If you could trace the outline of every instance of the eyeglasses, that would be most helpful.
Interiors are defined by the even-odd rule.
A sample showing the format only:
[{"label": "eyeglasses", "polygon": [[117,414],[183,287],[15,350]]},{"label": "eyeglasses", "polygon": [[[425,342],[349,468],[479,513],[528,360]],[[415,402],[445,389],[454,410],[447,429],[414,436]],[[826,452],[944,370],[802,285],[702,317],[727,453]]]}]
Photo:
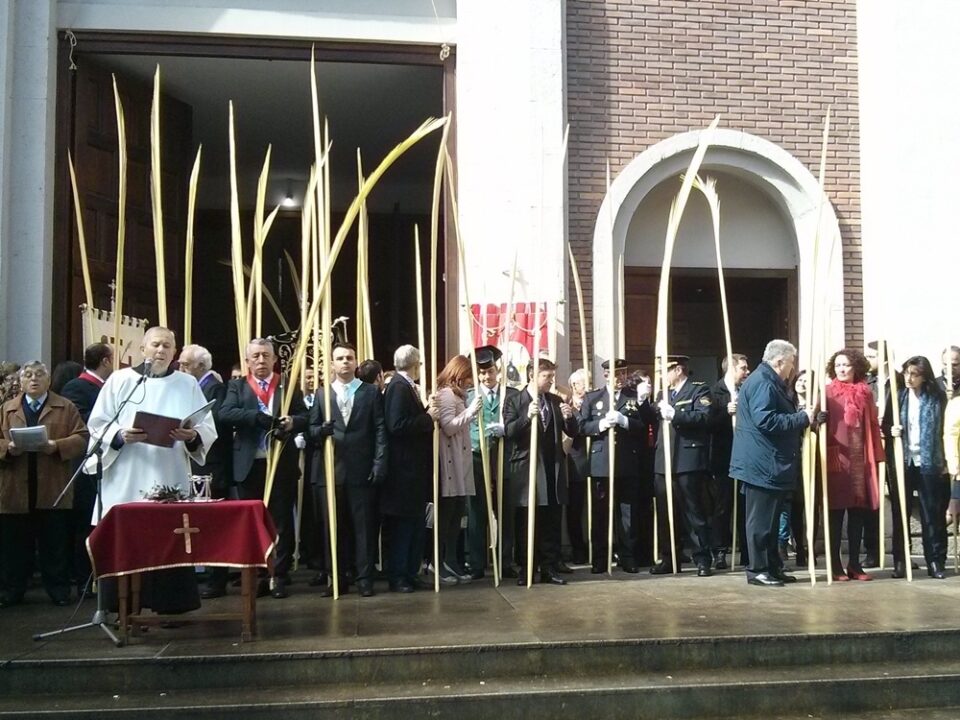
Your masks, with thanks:
[{"label": "eyeglasses", "polygon": [[48,373],[42,370],[36,370],[32,371],[29,370],[21,372],[21,377],[24,379],[40,379],[48,376]]}]

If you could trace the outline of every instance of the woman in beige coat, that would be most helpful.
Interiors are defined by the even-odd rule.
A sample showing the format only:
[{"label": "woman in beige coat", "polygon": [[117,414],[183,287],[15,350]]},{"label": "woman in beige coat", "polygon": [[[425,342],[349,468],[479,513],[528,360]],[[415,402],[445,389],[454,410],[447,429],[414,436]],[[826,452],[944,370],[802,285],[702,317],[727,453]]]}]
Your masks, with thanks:
[{"label": "woman in beige coat", "polygon": [[438,421],[441,432],[439,452],[440,502],[438,517],[438,533],[441,546],[440,580],[449,584],[470,582],[470,575],[464,571],[457,558],[457,545],[466,506],[465,498],[476,494],[473,472],[473,464],[470,434],[470,424],[481,406],[480,397],[476,398],[468,408],[465,403],[467,390],[472,386],[472,373],[469,359],[459,354],[451,359],[437,378],[437,392],[432,401],[438,412]]}]

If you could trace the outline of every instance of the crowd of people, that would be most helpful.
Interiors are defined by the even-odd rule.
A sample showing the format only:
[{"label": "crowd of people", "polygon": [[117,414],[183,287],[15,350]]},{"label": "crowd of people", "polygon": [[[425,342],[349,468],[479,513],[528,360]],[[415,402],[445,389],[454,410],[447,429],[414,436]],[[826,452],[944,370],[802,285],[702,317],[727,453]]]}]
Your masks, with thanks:
[{"label": "crowd of people", "polygon": [[[433,572],[444,585],[465,584],[488,577],[495,552],[502,577],[526,584],[528,556],[536,581],[562,586],[579,565],[594,575],[609,572],[671,574],[689,564],[701,578],[739,563],[752,585],[780,586],[797,580],[785,570],[791,556],[802,569],[808,559],[804,488],[800,465],[802,437],[809,427],[826,438],[826,472],[827,518],[819,519],[820,497],[814,498],[815,528],[825,522],[834,581],[866,581],[879,561],[878,508],[886,489],[896,520],[902,507],[897,478],[903,480],[908,516],[917,495],[925,566],[931,578],[945,578],[948,521],[960,508],[960,348],[946,348],[939,377],[926,357],[914,356],[897,368],[883,368],[898,381],[880,386],[876,346],[835,352],[823,370],[830,379],[816,408],[807,399],[818,374],[797,369],[797,349],[785,340],[771,340],[753,373],[746,355],[723,359],[720,379],[711,384],[691,377],[687,356],[671,356],[666,366],[666,394],[653,387],[650,375],[620,359],[606,362],[593,390],[583,369],[558,384],[556,364],[544,356],[528,366],[523,386],[501,386],[502,352],[491,346],[453,357],[438,374],[434,393],[426,391],[417,347],[397,347],[388,374],[376,360],[360,360],[351,344],[335,341],[329,349],[329,383],[307,371],[301,387],[288,387],[271,340],[254,338],[246,347],[244,366],[224,382],[205,347],[190,344],[178,351],[173,331],[155,326],[142,338],[142,364],[114,371],[112,348],[99,342],[86,349],[83,363],[62,364],[52,374],[42,362],[3,366],[0,426],[0,608],[21,603],[35,568],[51,601],[61,605],[92,589],[83,541],[97,519],[95,498],[102,473],[102,508],[141,499],[155,484],[189,486],[191,475],[209,475],[214,497],[263,499],[271,445],[280,453],[268,505],[278,532],[273,578],[262,577],[257,592],[281,599],[289,595],[299,516],[300,561],[317,571],[309,583],[329,597],[336,565],[339,591],[370,597],[378,580],[399,594],[433,587]],[[191,568],[158,572],[144,588],[144,605],[163,612],[182,612],[228,592],[228,570],[212,568],[199,588]],[[181,417],[212,401],[212,411],[193,427],[172,430],[168,448],[152,444],[133,422],[137,410]],[[893,522],[893,577],[904,577],[911,553],[900,522]],[[20,448],[17,428],[44,427],[42,444]],[[336,564],[327,525],[329,496],[336,500]],[[79,481],[57,504],[56,500],[77,468]],[[433,504],[434,464],[439,478],[439,503]],[[893,447],[902,442],[904,463],[898,468]],[[297,508],[300,477],[310,490]],[[104,451],[79,462],[99,442]],[[526,547],[531,516],[533,548]]]}]

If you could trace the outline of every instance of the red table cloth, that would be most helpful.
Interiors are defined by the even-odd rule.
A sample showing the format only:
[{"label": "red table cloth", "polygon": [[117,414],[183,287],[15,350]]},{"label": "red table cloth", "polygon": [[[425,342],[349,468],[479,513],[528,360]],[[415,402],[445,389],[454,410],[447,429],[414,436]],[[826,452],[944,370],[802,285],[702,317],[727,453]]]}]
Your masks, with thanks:
[{"label": "red table cloth", "polygon": [[266,567],[277,538],[275,526],[263,502],[259,500],[238,501],[157,503],[153,502],[136,502],[116,505],[104,516],[87,540],[87,546],[96,577],[109,577],[168,568],[195,566]]}]

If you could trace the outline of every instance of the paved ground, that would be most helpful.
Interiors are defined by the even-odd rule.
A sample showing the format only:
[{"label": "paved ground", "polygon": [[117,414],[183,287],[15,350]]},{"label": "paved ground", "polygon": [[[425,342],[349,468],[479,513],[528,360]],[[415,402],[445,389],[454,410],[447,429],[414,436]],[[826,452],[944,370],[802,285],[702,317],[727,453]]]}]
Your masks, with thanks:
[{"label": "paved ground", "polygon": [[[31,590],[24,605],[0,611],[0,660],[170,656],[510,643],[550,641],[821,633],[891,630],[923,630],[960,627],[960,576],[952,575],[945,581],[931,580],[921,569],[913,583],[889,579],[889,572],[874,571],[875,581],[838,583],[829,588],[822,579],[812,588],[805,573],[798,573],[801,583],[783,588],[748,587],[741,573],[722,573],[702,580],[689,571],[678,576],[627,575],[616,571],[612,579],[600,579],[579,568],[566,587],[535,585],[530,591],[511,581],[496,589],[489,578],[467,585],[405,595],[387,593],[385,584],[377,584],[378,596],[364,599],[351,592],[337,601],[323,598],[305,583],[312,573],[298,572],[288,600],[261,599],[258,606],[260,636],[256,642],[239,644],[239,624],[215,624],[174,629],[153,629],[124,648],[115,648],[98,630],[88,629],[42,643],[31,641],[33,633],[89,620],[95,601],[84,601],[73,618],[73,608],[55,608],[40,589]],[[223,611],[240,600],[232,588],[233,596],[206,602],[198,613]]]}]

